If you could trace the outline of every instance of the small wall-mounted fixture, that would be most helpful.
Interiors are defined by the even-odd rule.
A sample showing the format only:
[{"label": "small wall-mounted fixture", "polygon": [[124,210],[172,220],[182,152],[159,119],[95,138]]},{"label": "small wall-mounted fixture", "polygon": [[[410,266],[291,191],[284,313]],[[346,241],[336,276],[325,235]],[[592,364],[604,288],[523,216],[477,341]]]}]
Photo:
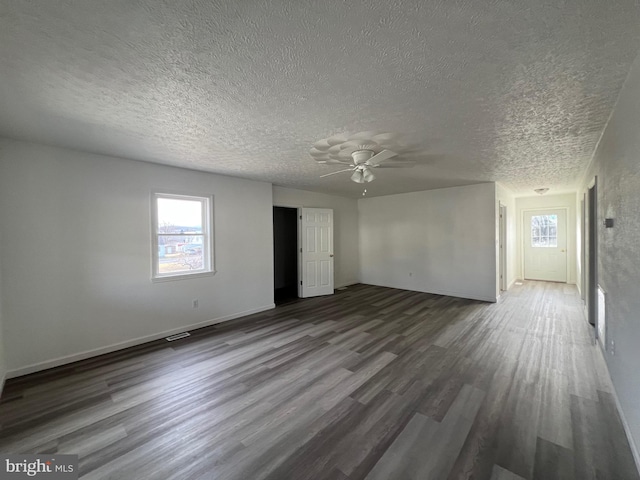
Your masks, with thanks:
[{"label": "small wall-mounted fixture", "polygon": [[604,223],[605,228],[613,228],[614,224],[614,219],[612,218],[605,218],[603,223]]},{"label": "small wall-mounted fixture", "polygon": [[539,189],[534,189],[534,193],[535,192],[540,195],[542,195],[549,191],[549,188],[537,188]]}]

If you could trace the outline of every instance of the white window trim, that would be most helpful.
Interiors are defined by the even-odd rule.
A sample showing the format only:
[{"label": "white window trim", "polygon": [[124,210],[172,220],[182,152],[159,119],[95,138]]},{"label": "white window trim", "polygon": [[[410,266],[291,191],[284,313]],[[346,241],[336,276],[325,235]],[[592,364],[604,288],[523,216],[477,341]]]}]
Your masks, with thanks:
[{"label": "white window trim", "polygon": [[[156,190],[151,192],[151,281],[154,282],[163,282],[213,276],[216,272],[214,259],[215,255],[214,244],[214,223],[213,219],[214,199],[213,195],[199,194],[192,193],[188,194],[171,192],[164,190]],[[208,247],[203,249],[203,261],[204,265],[203,269],[195,270],[189,273],[183,272],[172,274],[160,274],[158,271],[159,264],[158,247],[158,219],[157,198],[163,198],[202,201],[203,206],[202,210],[203,240],[203,247],[206,245]]]}]

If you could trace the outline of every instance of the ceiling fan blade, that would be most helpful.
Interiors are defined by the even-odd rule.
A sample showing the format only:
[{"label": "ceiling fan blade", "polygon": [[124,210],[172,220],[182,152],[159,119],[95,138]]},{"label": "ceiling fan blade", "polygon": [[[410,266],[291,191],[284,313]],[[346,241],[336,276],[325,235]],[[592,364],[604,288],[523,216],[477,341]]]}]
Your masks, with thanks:
[{"label": "ceiling fan blade", "polygon": [[340,173],[354,170],[351,168],[347,169],[345,169],[337,171],[322,175],[319,177],[321,178],[329,176]]},{"label": "ceiling fan blade", "polygon": [[397,153],[385,149],[379,153],[368,159],[365,163],[370,166],[378,166],[381,162],[385,160],[393,157],[397,155]]},{"label": "ceiling fan blade", "polygon": [[385,163],[385,164],[378,165],[374,168],[410,168],[415,166],[417,162],[408,162],[392,161],[394,162]]}]

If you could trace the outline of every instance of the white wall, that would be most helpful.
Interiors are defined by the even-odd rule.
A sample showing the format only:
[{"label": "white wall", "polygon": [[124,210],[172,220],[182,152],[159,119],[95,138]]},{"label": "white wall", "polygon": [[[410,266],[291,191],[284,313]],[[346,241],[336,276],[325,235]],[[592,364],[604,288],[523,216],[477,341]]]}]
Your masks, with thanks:
[{"label": "white wall", "polygon": [[496,200],[495,183],[482,184],[362,199],[358,200],[360,216],[360,260],[361,280],[364,283],[496,302]]},{"label": "white wall", "polygon": [[359,283],[358,228],[358,207],[357,200],[349,198],[305,191],[283,187],[273,186],[273,205],[286,207],[331,208],[334,212],[334,286],[339,287]]},{"label": "white wall", "polygon": [[516,274],[517,278],[524,279],[523,264],[523,215],[526,210],[552,208],[567,208],[567,248],[568,270],[567,283],[575,284],[577,276],[576,270],[577,258],[577,245],[576,240],[577,234],[575,226],[577,221],[576,212],[576,197],[575,193],[567,193],[569,194],[551,195],[539,195],[528,197],[520,197],[516,199],[517,217],[517,255]]},{"label": "white wall", "polygon": [[[269,184],[19,142],[0,140],[0,223],[3,227],[2,248],[3,314],[7,364],[12,376],[158,337],[173,332],[273,307],[272,188]],[[209,277],[154,283],[150,282],[151,270],[150,193],[152,189],[214,194],[215,255],[216,275]],[[192,300],[198,298],[200,308],[192,309]]]},{"label": "white wall", "polygon": [[[623,422],[635,448],[636,461],[640,467],[640,376],[637,369],[640,363],[640,136],[640,56],[634,63],[609,122],[596,151],[591,166],[584,176],[578,198],[582,198],[591,180],[597,175],[597,198],[598,282],[606,293],[606,329],[607,349],[605,357],[622,412]],[[603,228],[604,218],[614,218],[614,228]]]},{"label": "white wall", "polygon": [[516,200],[512,192],[498,183],[496,183],[496,194],[498,203],[506,206],[507,210],[506,226],[507,230],[506,255],[507,259],[507,278],[506,284],[509,289],[517,279],[517,263],[518,259],[517,227],[516,229],[517,219]]}]

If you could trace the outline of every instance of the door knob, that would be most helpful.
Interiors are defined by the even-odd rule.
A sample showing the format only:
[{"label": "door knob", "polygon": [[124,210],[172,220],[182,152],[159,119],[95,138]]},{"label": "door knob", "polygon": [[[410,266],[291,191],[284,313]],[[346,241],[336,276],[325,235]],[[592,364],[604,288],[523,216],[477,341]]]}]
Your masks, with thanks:
[{"label": "door knob", "polygon": [[334,254],[331,254],[328,256],[333,257],[334,257]]}]

